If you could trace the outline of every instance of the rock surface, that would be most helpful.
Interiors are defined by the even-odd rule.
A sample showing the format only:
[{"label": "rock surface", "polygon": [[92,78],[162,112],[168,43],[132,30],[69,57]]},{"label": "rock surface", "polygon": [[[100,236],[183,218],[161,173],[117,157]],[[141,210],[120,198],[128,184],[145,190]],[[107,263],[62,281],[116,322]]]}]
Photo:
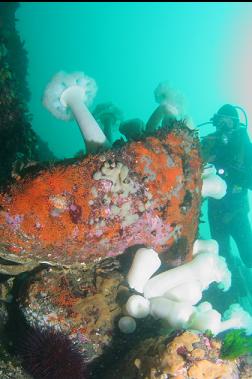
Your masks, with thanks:
[{"label": "rock surface", "polygon": [[86,362],[89,362],[103,353],[106,347],[110,345],[116,326],[115,320],[122,312],[122,308],[118,299],[119,293],[123,290],[130,292],[122,284],[124,278],[115,267],[112,259],[109,259],[101,265],[89,269],[81,268],[60,269],[50,268],[41,271],[31,276],[20,285],[18,302],[24,316],[30,326],[40,329],[52,328],[61,332],[69,337],[78,348],[80,352],[84,354]]},{"label": "rock surface", "polygon": [[214,339],[211,339],[201,334],[199,335],[186,331],[174,338],[160,337],[144,341],[121,362],[118,367],[115,367],[106,374],[105,379],[114,379],[120,377],[124,379],[136,379],[140,378],[151,379],[165,379],[169,378],[184,379],[214,379],[218,378],[223,379],[239,379],[237,361],[220,360],[219,356],[221,343]]},{"label": "rock surface", "polygon": [[[182,123],[174,123],[172,130],[164,128],[143,140],[126,144],[119,148],[94,156],[88,156],[71,164],[60,164],[19,181],[4,193],[0,194],[0,245],[1,257],[7,260],[25,264],[44,261],[65,264],[80,262],[92,262],[98,259],[122,254],[126,248],[139,244],[151,247],[163,255],[164,262],[178,265],[189,259],[197,230],[201,196],[201,162],[197,136]],[[13,270],[21,269],[16,265]],[[6,271],[6,266],[1,268]]]}]

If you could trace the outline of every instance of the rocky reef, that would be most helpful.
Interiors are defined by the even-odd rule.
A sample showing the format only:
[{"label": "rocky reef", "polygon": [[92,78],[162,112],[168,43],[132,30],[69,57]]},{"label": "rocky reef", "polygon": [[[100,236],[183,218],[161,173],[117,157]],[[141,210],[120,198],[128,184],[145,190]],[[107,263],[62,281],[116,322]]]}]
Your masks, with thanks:
[{"label": "rocky reef", "polygon": [[48,160],[55,160],[56,158],[47,145],[33,130],[31,124],[31,115],[28,109],[27,103],[30,97],[30,93],[26,79],[27,75],[28,59],[24,44],[17,31],[15,13],[19,6],[18,2],[1,2],[0,7],[0,110],[0,189],[15,179],[19,179],[21,171],[26,167],[33,165],[35,161]]},{"label": "rocky reef", "polygon": [[[207,333],[168,328],[164,329],[163,320],[151,312],[142,317],[136,311],[135,330],[121,332],[120,321],[123,317],[131,315],[126,305],[128,300],[140,290],[129,283],[128,272],[138,249],[144,246],[146,254],[154,254],[159,263],[156,269],[158,274],[192,261],[195,255],[206,252],[217,256],[205,242],[195,253],[194,243],[197,238],[203,183],[202,176],[203,166],[198,135],[183,119],[165,117],[159,130],[145,129],[141,122],[141,132],[123,140],[119,140],[105,149],[92,152],[88,155],[57,162],[47,146],[32,129],[27,104],[29,93],[26,81],[27,55],[15,28],[15,12],[19,3],[5,3],[0,4],[0,85],[2,90],[0,94],[0,354],[0,376],[4,379],[55,379],[59,378],[94,379],[100,378],[145,379],[217,379],[252,378],[250,355],[226,360],[221,354],[222,341]],[[191,272],[187,264],[183,272],[189,276],[163,296],[187,296],[187,290],[198,288],[200,296],[205,287],[201,285],[198,274],[190,287]],[[202,276],[209,274],[216,267],[207,267]],[[206,286],[213,281],[220,282],[222,278],[213,276]],[[221,316],[214,310],[210,309],[212,315]]]},{"label": "rocky reef", "polygon": [[0,244],[3,258],[25,263],[29,260],[46,261],[65,264],[90,262],[100,258],[118,255],[131,246],[143,244],[162,253],[164,262],[177,265],[190,258],[192,244],[196,236],[199,214],[201,179],[201,161],[199,156],[197,140],[193,132],[181,123],[177,123],[171,131],[163,129],[140,141],[129,143],[118,149],[114,149],[95,156],[90,155],[81,160],[77,160],[71,164],[59,164],[32,176],[28,176],[14,184],[4,193],[0,193]]}]

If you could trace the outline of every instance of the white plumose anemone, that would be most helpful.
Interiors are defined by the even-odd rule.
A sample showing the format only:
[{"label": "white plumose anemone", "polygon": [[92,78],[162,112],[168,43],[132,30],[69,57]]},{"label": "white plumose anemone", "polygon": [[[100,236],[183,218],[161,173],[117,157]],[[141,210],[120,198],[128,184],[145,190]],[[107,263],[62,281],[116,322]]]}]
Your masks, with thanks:
[{"label": "white plumose anemone", "polygon": [[[156,252],[150,249],[141,249],[137,253],[137,260],[133,260],[134,269],[132,279],[135,286],[131,288],[141,287],[141,279],[145,285],[143,289],[144,297],[139,295],[132,295],[128,300],[126,307],[128,314],[136,318],[142,318],[150,315],[157,319],[161,319],[172,328],[180,328],[191,329],[202,332],[209,330],[215,335],[229,329],[235,329],[240,328],[245,329],[247,335],[252,335],[252,316],[247,312],[238,304],[233,304],[223,315],[213,308],[209,302],[203,302],[197,305],[201,298],[203,290],[207,288],[212,282],[217,282],[219,287],[225,291],[228,290],[231,284],[231,274],[228,269],[224,258],[218,255],[218,245],[215,240],[196,240],[194,246],[194,257],[192,261],[175,268],[162,273],[153,277],[146,282],[146,278],[153,274],[159,265]],[[133,317],[126,316],[121,319],[119,325],[120,329],[125,333],[133,333],[135,326]],[[152,267],[153,262],[158,266]]]},{"label": "white plumose anemone", "polygon": [[159,319],[165,320],[171,327],[176,328],[186,328],[188,321],[196,308],[190,304],[186,302],[178,302],[162,297],[157,297],[150,299],[150,313],[154,318]]},{"label": "white plumose anemone", "polygon": [[184,107],[185,99],[181,92],[172,88],[169,82],[168,81],[164,81],[160,83],[159,83],[154,92],[155,99],[158,104],[165,104],[167,108],[168,113],[172,114],[173,116],[177,117],[182,114],[183,114],[184,110]]},{"label": "white plumose anemone", "polygon": [[75,119],[79,126],[87,148],[87,152],[96,152],[97,148],[104,147],[104,148],[109,147],[109,143],[107,140],[105,135],[87,107],[92,101],[97,91],[96,81],[80,72],[69,74],[62,72],[58,72],[52,79],[45,89],[43,100],[43,105],[57,118],[67,121],[73,118]]},{"label": "white plumose anemone", "polygon": [[227,330],[232,329],[245,329],[247,335],[252,335],[252,316],[247,312],[238,304],[232,304],[227,311],[224,312],[223,319],[220,313],[212,308],[212,305],[208,302],[203,302],[197,306],[188,321],[188,327],[202,332],[209,330],[215,335]]},{"label": "white plumose anemone", "polygon": [[119,320],[118,324],[119,328],[123,333],[128,334],[133,333],[135,331],[136,327],[136,323],[134,319],[135,318],[133,318],[129,316],[124,316]]},{"label": "white plumose anemone", "polygon": [[137,295],[134,295],[130,296],[126,304],[126,310],[130,316],[137,318],[144,318],[148,316],[150,311],[150,304],[149,300],[144,298],[143,296]]},{"label": "white plumose anemone", "polygon": [[201,300],[202,296],[202,290],[203,292],[202,286],[199,280],[192,280],[187,282],[186,282],[175,287],[170,289],[164,293],[164,297],[174,301],[177,301],[186,302],[192,305],[196,304]]},{"label": "white plumose anemone", "polygon": [[221,314],[217,311],[213,309],[211,304],[208,302],[204,302],[195,307],[195,310],[188,321],[188,327],[191,329],[203,332],[207,330],[209,330],[215,335],[219,333],[221,325]]},{"label": "white plumose anemone", "polygon": [[241,304],[235,303],[237,304],[233,304],[224,312],[223,319],[223,320],[221,324],[221,330],[219,331],[223,331],[229,329],[245,329],[247,335],[251,335],[252,333],[252,316],[239,305]]},{"label": "white plumose anemone", "polygon": [[192,261],[170,270],[164,272],[149,279],[144,287],[144,297],[149,299],[153,297],[163,296],[170,290],[187,282],[190,282],[195,280],[199,282],[202,290],[208,288],[209,284],[213,282],[219,283],[219,289],[228,290],[231,284],[231,274],[228,269],[224,258],[212,253],[206,253],[197,254]]},{"label": "white plumose anemone", "polygon": [[196,239],[193,245],[193,251],[192,255],[195,256],[200,253],[205,252],[207,252],[217,254],[219,253],[219,246],[217,241],[213,239],[204,240],[200,239]]},{"label": "white plumose anemone", "polygon": [[216,170],[214,166],[212,165],[208,165],[204,170],[202,174],[202,176],[203,182],[201,192],[202,197],[206,198],[209,197],[216,199],[222,199],[226,194],[227,189],[227,185],[225,181],[220,176],[216,174]]},{"label": "white plumose anemone", "polygon": [[153,249],[141,248],[137,250],[137,251],[134,257],[131,267],[127,276],[127,278],[130,288],[134,289],[138,292],[142,294],[144,286],[148,280],[160,266],[161,262],[158,255]]}]

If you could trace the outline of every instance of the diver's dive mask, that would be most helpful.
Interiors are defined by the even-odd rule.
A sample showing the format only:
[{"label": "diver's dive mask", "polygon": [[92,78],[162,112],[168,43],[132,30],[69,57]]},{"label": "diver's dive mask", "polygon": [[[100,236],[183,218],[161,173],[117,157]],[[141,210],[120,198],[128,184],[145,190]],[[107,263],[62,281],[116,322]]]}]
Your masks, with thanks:
[{"label": "diver's dive mask", "polygon": [[[217,128],[217,129],[221,128],[223,132],[227,132],[230,128],[225,126],[224,122],[223,125],[218,125],[221,123],[221,119],[223,119],[223,116],[226,116],[233,120],[234,128],[233,127],[234,131],[238,126],[245,127],[247,130],[248,122],[247,115],[245,111],[242,107],[234,105],[226,104],[220,108],[217,113],[216,112],[210,120],[210,121],[202,123],[196,126],[198,128],[206,125],[211,124]],[[240,111],[243,115],[244,120],[245,122],[244,123],[240,121],[238,111]]]}]

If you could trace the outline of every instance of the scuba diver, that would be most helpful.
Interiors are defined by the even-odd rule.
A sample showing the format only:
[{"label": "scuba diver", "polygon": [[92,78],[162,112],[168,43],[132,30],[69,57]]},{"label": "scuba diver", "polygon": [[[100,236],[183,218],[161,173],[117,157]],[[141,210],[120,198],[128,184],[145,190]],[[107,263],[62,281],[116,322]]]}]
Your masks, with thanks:
[{"label": "scuba diver", "polygon": [[229,266],[231,259],[230,237],[233,238],[236,244],[242,261],[247,268],[252,268],[252,232],[248,215],[249,211],[248,189],[252,190],[252,146],[247,133],[246,126],[240,122],[237,109],[243,109],[229,104],[224,104],[218,111],[211,120],[216,129],[214,133],[208,135],[202,139],[201,149],[204,162],[214,165],[219,176],[223,178],[227,184],[227,191],[225,196],[219,200],[211,198],[208,199],[208,217],[211,235],[218,243],[220,255],[225,257]]}]

